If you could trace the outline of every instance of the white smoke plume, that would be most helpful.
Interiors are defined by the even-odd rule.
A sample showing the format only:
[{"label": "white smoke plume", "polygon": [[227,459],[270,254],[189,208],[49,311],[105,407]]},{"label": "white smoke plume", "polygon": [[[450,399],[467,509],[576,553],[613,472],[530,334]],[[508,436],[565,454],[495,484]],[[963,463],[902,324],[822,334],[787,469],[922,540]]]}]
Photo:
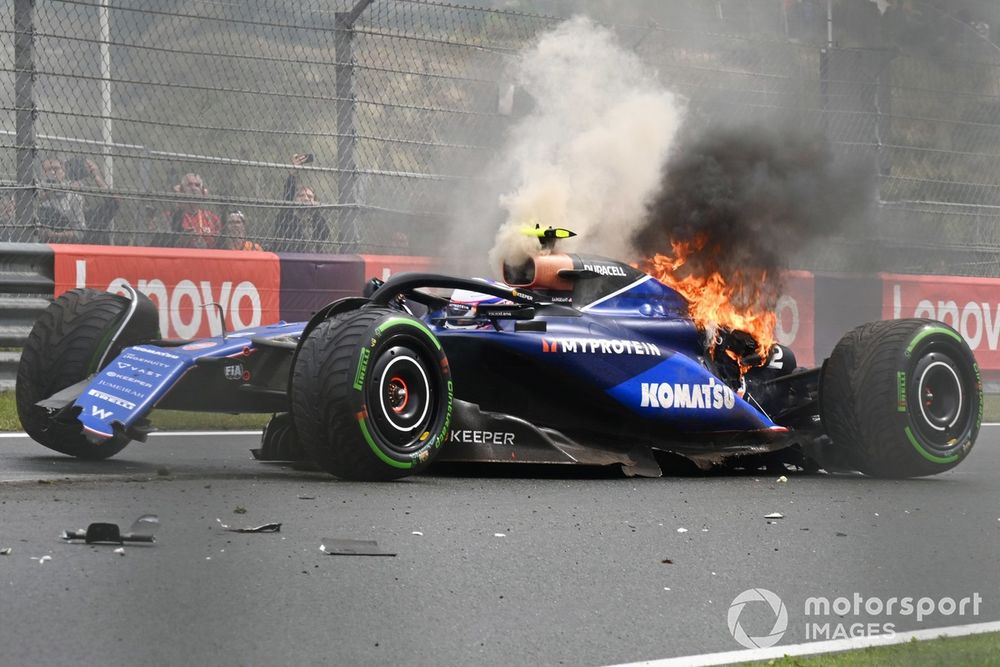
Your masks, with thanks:
[{"label": "white smoke plume", "polygon": [[523,226],[564,227],[580,234],[577,238],[561,242],[560,250],[591,252],[627,260],[632,253],[628,240],[644,220],[647,202],[661,183],[661,171],[683,117],[684,100],[665,90],[639,58],[622,47],[610,31],[580,16],[557,25],[518,59],[514,82],[533,98],[535,108],[512,129],[499,165],[510,184],[498,201],[507,214],[490,252],[490,265],[498,268],[503,261],[518,263],[540,252],[538,241],[520,232]]}]

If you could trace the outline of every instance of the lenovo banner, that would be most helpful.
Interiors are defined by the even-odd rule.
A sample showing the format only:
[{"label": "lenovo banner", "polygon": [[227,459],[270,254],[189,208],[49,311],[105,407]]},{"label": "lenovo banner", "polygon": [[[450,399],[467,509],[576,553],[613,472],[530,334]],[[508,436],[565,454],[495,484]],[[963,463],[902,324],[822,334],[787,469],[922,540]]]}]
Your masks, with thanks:
[{"label": "lenovo banner", "polygon": [[210,250],[72,245],[53,245],[54,261],[55,296],[75,287],[88,287],[120,293],[126,283],[150,297],[159,310],[161,335],[168,338],[191,338],[221,335],[225,331],[238,330],[276,322],[279,318],[280,271],[278,255],[272,253]]},{"label": "lenovo banner", "polygon": [[958,331],[971,347],[981,368],[991,370],[1000,370],[1000,288],[1000,279],[939,276],[922,276],[882,274],[882,319],[917,318],[931,318],[947,323]]},{"label": "lenovo banner", "polygon": [[815,329],[815,278],[811,273],[803,271],[787,271],[782,274],[783,282],[783,291],[776,304],[776,317],[775,338],[778,343],[790,347],[795,354],[798,365],[806,367],[814,365]]}]

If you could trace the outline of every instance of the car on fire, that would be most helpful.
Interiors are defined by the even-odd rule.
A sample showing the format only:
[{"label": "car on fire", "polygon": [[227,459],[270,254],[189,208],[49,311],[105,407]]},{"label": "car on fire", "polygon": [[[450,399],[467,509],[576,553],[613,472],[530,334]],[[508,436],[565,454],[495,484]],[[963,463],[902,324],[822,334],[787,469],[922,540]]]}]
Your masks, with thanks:
[{"label": "car on fire", "polygon": [[36,322],[23,352],[16,385],[17,412],[28,435],[48,448],[79,458],[105,459],[154,430],[149,417],[152,409],[272,413],[257,454],[264,459],[306,458],[338,478],[385,481],[421,472],[436,461],[619,465],[627,475],[658,476],[665,460],[687,460],[701,469],[795,465],[806,470],[857,471],[872,476],[896,478],[929,475],[949,470],[969,455],[979,431],[983,410],[981,375],[968,345],[950,326],[927,318],[872,322],[847,332],[819,368],[799,368],[791,349],[775,343],[764,349],[745,331],[699,326],[690,315],[688,302],[670,286],[626,263],[601,257],[552,252],[504,268],[502,282],[429,273],[406,273],[370,283],[365,295],[336,300],[302,323],[278,323],[197,340],[161,340],[154,303],[127,285],[124,296],[80,287],[58,296]]}]

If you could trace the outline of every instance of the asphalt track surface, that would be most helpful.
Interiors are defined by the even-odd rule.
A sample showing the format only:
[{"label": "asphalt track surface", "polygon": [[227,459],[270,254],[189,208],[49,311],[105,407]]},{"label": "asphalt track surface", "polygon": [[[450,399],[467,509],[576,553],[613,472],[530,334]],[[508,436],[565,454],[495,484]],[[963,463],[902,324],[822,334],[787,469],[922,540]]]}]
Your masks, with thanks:
[{"label": "asphalt track surface", "polygon": [[[892,623],[897,632],[1000,620],[1000,427],[985,425],[974,452],[957,470],[926,480],[884,481],[850,476],[790,475],[786,484],[767,474],[633,480],[563,469],[546,474],[466,469],[386,484],[341,483],[323,474],[251,461],[247,451],[257,440],[249,435],[166,436],[131,445],[113,460],[92,464],[54,455],[23,437],[0,437],[0,548],[12,548],[0,561],[3,608],[0,641],[3,665],[75,665],[552,664],[599,665],[740,649],[726,624],[730,603],[747,588],[766,588],[781,597],[789,615],[783,645],[833,637],[806,636],[810,621],[836,624]],[[819,618],[803,615],[806,597],[852,598],[857,592],[861,599],[981,597],[977,613],[932,613],[926,618],[847,613]],[[124,557],[111,546],[63,543],[60,533],[98,520],[125,524],[150,511],[161,518],[155,546],[126,546]],[[319,550],[326,537],[374,540],[397,557],[329,556]],[[750,636],[766,635],[776,619],[772,611],[760,603],[746,608],[738,621]],[[282,522],[280,534],[239,534],[221,530],[215,518],[236,526]]]}]

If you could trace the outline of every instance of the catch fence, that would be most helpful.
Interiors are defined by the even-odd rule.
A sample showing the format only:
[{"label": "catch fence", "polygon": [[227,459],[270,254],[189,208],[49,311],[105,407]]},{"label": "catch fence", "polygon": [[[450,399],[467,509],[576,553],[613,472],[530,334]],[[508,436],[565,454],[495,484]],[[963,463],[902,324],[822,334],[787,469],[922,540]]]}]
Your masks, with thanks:
[{"label": "catch fence", "polygon": [[[801,268],[999,275],[1000,182],[1000,49],[994,44],[1000,16],[953,16],[927,2],[893,3],[884,12],[867,0],[607,2],[486,2],[474,7],[427,0],[177,1],[127,0],[13,0],[0,9],[0,173],[6,193],[0,213],[0,240],[20,242],[70,241],[125,245],[196,245],[206,241],[199,228],[221,225],[213,217],[240,210],[250,239],[273,251],[433,254],[464,209],[460,200],[494,188],[483,176],[503,147],[506,132],[533,104],[509,78],[516,55],[572,13],[585,9],[614,31],[620,43],[656,70],[661,84],[689,99],[686,131],[724,122],[778,124],[823,132],[838,152],[864,154],[878,173],[878,204],[864,235],[829,242],[795,258]],[[65,192],[82,194],[86,231],[76,231],[76,212]],[[486,248],[498,219],[466,221],[480,226]],[[294,202],[298,185],[309,187],[317,203]],[[181,187],[185,174],[198,174],[203,189]],[[45,166],[48,158],[63,159],[63,174]],[[312,161],[291,169],[295,154],[312,155]]]}]

